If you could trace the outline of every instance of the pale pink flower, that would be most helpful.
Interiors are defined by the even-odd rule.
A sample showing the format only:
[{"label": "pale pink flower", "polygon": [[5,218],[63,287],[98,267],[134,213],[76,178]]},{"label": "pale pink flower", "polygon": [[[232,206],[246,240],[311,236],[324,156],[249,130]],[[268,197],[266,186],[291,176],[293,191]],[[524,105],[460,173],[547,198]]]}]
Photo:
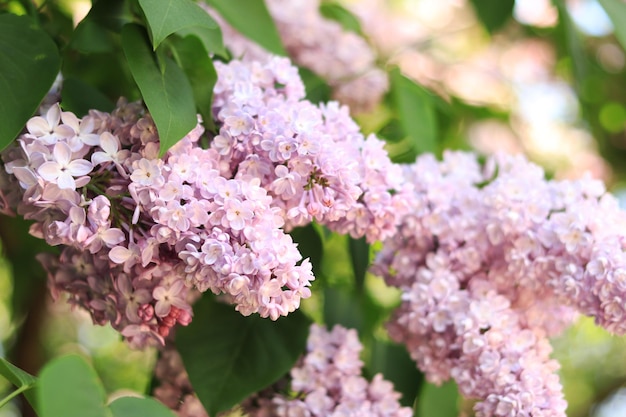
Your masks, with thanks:
[{"label": "pale pink flower", "polygon": [[63,142],[57,142],[54,146],[52,155],[53,160],[44,163],[38,168],[38,172],[44,180],[56,183],[60,189],[67,189],[76,190],[76,183],[74,177],[78,177],[86,175],[93,170],[93,165],[88,161],[81,159],[72,160],[72,153],[69,145]]}]

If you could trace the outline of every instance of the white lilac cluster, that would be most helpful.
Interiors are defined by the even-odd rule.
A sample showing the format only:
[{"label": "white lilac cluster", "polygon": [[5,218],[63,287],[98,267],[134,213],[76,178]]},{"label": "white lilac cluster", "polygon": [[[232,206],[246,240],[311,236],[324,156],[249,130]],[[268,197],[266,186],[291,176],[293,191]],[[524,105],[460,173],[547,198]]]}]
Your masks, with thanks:
[{"label": "white lilac cluster", "polygon": [[441,162],[427,154],[405,169],[405,178],[413,187],[413,193],[405,193],[410,208],[395,236],[385,242],[372,269],[389,283],[403,290],[403,303],[388,326],[392,338],[405,344],[430,381],[439,383],[451,377],[457,381],[460,390],[465,396],[482,400],[475,407],[478,416],[564,416],[566,407],[555,370],[559,365],[549,359],[550,346],[546,337],[556,334],[571,322],[578,312],[595,317],[597,323],[613,332],[626,334],[626,267],[625,246],[626,214],[619,209],[616,199],[605,192],[601,182],[588,179],[569,181],[546,181],[542,170],[521,157],[500,155],[490,158],[482,168],[472,154],[447,152]]},{"label": "white lilac cluster", "polygon": [[266,66],[256,61],[234,61],[228,64],[215,63],[219,76],[215,89],[214,110],[220,129],[210,146],[220,157],[221,166],[228,169],[222,174],[239,179],[256,178],[274,199],[273,205],[285,220],[287,229],[308,224],[314,220],[337,232],[355,237],[365,236],[371,242],[389,237],[394,233],[398,218],[403,211],[402,198],[393,193],[402,187],[401,168],[391,162],[383,147],[385,143],[372,135],[365,138],[349,115],[347,108],[334,102],[317,106],[303,99],[304,90],[296,69],[286,59],[272,58]]},{"label": "white lilac cluster", "polygon": [[[327,19],[320,13],[320,0],[267,0],[266,5],[275,23],[284,46],[292,60],[300,66],[307,68],[324,79],[333,90],[333,98],[349,106],[352,112],[370,112],[380,101],[388,89],[388,79],[386,73],[376,66],[376,54],[364,38],[353,32],[344,30],[338,22]],[[225,43],[235,56],[264,57],[267,53],[256,44],[243,37],[218,18],[223,31]]]},{"label": "white lilac cluster", "polygon": [[[354,329],[347,329],[337,325],[330,331],[314,323],[311,327],[307,343],[307,352],[301,357],[288,376],[273,385],[245,400],[242,404],[242,411],[249,417],[289,417],[294,416],[317,417],[336,417],[349,416],[372,417],[412,417],[412,410],[408,407],[401,407],[398,401],[401,395],[395,391],[392,383],[383,379],[382,374],[378,374],[369,382],[361,374],[362,362],[359,357],[362,346]],[[160,384],[154,391],[155,397],[175,411],[179,417],[208,417],[193,391],[178,354],[173,348],[166,348],[157,363],[155,372]]]}]

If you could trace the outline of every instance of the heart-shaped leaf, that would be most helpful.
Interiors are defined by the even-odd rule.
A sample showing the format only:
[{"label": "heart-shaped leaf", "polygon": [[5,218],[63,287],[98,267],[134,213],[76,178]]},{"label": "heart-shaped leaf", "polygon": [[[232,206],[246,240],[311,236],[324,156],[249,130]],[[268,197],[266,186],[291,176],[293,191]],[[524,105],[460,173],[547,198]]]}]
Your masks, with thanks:
[{"label": "heart-shaped leaf", "polygon": [[41,372],[37,391],[41,417],[112,417],[111,411],[105,406],[106,397],[104,389],[95,371],[82,357],[75,355],[69,355],[54,360],[48,363]]},{"label": "heart-shaped leaf", "polygon": [[253,393],[265,388],[279,379],[291,369],[300,355],[304,353],[310,322],[302,313],[296,311],[274,322],[257,316],[244,317],[231,306],[216,302],[212,297],[204,296],[194,307],[194,319],[190,325],[178,330],[176,343],[195,391],[210,416],[229,409]]}]

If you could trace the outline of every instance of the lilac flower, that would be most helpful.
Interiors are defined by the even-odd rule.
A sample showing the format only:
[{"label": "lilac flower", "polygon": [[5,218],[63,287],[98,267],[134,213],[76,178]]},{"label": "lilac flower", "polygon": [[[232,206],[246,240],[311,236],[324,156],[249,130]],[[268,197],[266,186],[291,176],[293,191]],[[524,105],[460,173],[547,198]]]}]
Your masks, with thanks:
[{"label": "lilac flower", "polygon": [[38,172],[44,180],[57,184],[58,188],[76,190],[76,183],[74,177],[78,177],[87,175],[93,169],[93,165],[88,161],[81,159],[72,159],[72,153],[70,148],[65,142],[57,142],[54,146],[52,154],[53,160],[44,163],[38,168]]}]

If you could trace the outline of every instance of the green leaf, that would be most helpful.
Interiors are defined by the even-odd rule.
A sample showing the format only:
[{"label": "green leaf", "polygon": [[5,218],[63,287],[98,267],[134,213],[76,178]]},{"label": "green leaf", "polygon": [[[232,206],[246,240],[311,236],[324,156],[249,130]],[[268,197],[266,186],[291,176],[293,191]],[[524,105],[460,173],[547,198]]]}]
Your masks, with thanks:
[{"label": "green leaf", "polygon": [[320,6],[320,13],[328,19],[338,22],[345,30],[353,32],[362,36],[363,34],[360,22],[357,17],[344,7],[337,3],[322,3]]},{"label": "green leaf", "polygon": [[202,43],[197,37],[191,36],[184,37],[186,38],[174,37],[170,40],[173,47],[174,57],[185,72],[191,84],[196,105],[198,111],[202,116],[204,122],[204,126],[210,131],[216,131],[212,112],[213,88],[217,80],[217,74],[212,61]]},{"label": "green leaf", "polygon": [[37,403],[35,392],[31,390],[35,385],[37,381],[37,378],[19,368],[2,358],[0,358],[0,374],[17,387],[19,391],[23,393],[32,407],[37,411]]},{"label": "green leaf", "polygon": [[197,28],[201,32],[210,40],[211,45],[207,45],[210,52],[223,52],[223,46],[221,39],[221,30],[217,24],[206,11],[191,0],[139,0],[139,3],[145,15],[151,35],[153,48],[156,50],[160,43],[170,35],[176,32],[193,28]]},{"label": "green leaf", "polygon": [[216,9],[221,16],[232,26],[242,34],[266,49],[272,53],[285,56],[286,52],[283,46],[277,29],[265,5],[264,1],[260,0],[207,0],[207,3]]},{"label": "green leaf", "polygon": [[299,67],[299,74],[305,86],[306,94],[306,98],[313,103],[324,103],[331,100],[332,90],[325,80],[308,69],[307,68]]},{"label": "green leaf", "polygon": [[0,19],[0,88],[0,151],[9,145],[24,127],[26,123],[36,110],[53,83],[59,71],[60,65],[60,57],[54,41],[27,16],[18,16],[10,14],[1,14]]},{"label": "green leaf", "polygon": [[64,80],[61,96],[62,96],[62,105],[64,110],[73,112],[80,117],[87,114],[89,110],[94,109],[106,112],[110,112],[115,109],[115,104],[109,100],[106,96],[97,89],[77,78],[72,77]]},{"label": "green leaf", "polygon": [[432,100],[429,94],[425,89],[406,77],[402,75],[399,69],[395,68],[390,72],[391,91],[391,95],[397,115],[405,134],[413,148],[420,153],[427,152],[436,152],[437,148],[437,125],[435,111]]},{"label": "green leaf", "polygon": [[202,27],[197,26],[189,28],[183,29],[176,32],[176,34],[182,37],[195,36],[201,41],[206,51],[212,52],[217,55],[221,56],[223,58],[228,58],[229,56],[224,46],[221,30],[213,30]]},{"label": "green leaf", "polygon": [[185,73],[170,58],[162,57],[162,67],[157,62],[156,57],[150,47],[149,42],[142,27],[135,24],[128,24],[122,30],[122,44],[132,75],[140,90],[144,101],[156,125],[160,140],[160,156],[164,155],[167,150],[181,139],[195,127],[197,122],[193,92]]},{"label": "green leaf", "polygon": [[172,411],[159,402],[151,398],[123,397],[112,402],[109,406],[114,417],[166,417],[176,417]]},{"label": "green leaf", "polygon": [[312,224],[305,226],[296,228],[289,233],[294,241],[298,244],[298,249],[304,258],[310,258],[315,276],[319,276],[323,253],[323,242],[318,232]]},{"label": "green leaf", "polygon": [[46,365],[40,374],[40,378],[37,392],[40,409],[40,417],[112,417],[111,411],[105,406],[106,396],[101,383],[95,371],[82,357],[75,355],[69,355],[54,360]]},{"label": "green leaf", "polygon": [[302,313],[296,311],[274,322],[257,316],[244,317],[231,306],[219,303],[205,295],[194,307],[194,319],[190,325],[179,329],[177,335],[177,345],[192,384],[200,400],[210,415],[226,410],[237,404],[250,395],[270,385],[288,373],[305,349],[310,322]]},{"label": "green leaf", "polygon": [[4,376],[8,380],[14,385],[18,387],[27,386],[33,386],[37,380],[37,378],[10,363],[3,358],[0,358],[0,375]]},{"label": "green leaf", "polygon": [[599,0],[599,2],[605,10],[611,21],[613,23],[614,31],[616,37],[624,49],[626,50],[626,3],[622,0]]},{"label": "green leaf", "polygon": [[370,261],[369,256],[369,246],[364,237],[359,239],[348,238],[348,242],[350,255],[355,277],[356,287],[359,291],[362,291],[364,285],[365,277]]},{"label": "green leaf", "polygon": [[393,383],[395,390],[402,394],[400,401],[403,406],[413,406],[416,395],[423,381],[423,375],[417,368],[415,363],[410,357],[404,345],[395,344],[391,342],[374,339],[371,348],[371,355],[367,365],[367,371],[372,376],[378,373],[382,373],[386,379]]},{"label": "green leaf", "polygon": [[459,396],[456,384],[452,380],[440,386],[427,383],[423,385],[419,395],[414,409],[416,417],[429,417],[434,415],[438,417],[456,417],[459,415],[458,402]]},{"label": "green leaf", "polygon": [[339,324],[345,327],[356,329],[360,334],[364,335],[365,319],[363,309],[363,304],[359,296],[356,292],[348,290],[344,288],[336,288],[328,287],[324,289],[324,305],[323,307],[324,321],[329,328],[333,327],[334,325]]},{"label": "green leaf", "polygon": [[493,33],[502,27],[511,18],[515,2],[515,0],[471,0],[471,3],[475,10],[478,17],[487,30],[491,33]]}]

